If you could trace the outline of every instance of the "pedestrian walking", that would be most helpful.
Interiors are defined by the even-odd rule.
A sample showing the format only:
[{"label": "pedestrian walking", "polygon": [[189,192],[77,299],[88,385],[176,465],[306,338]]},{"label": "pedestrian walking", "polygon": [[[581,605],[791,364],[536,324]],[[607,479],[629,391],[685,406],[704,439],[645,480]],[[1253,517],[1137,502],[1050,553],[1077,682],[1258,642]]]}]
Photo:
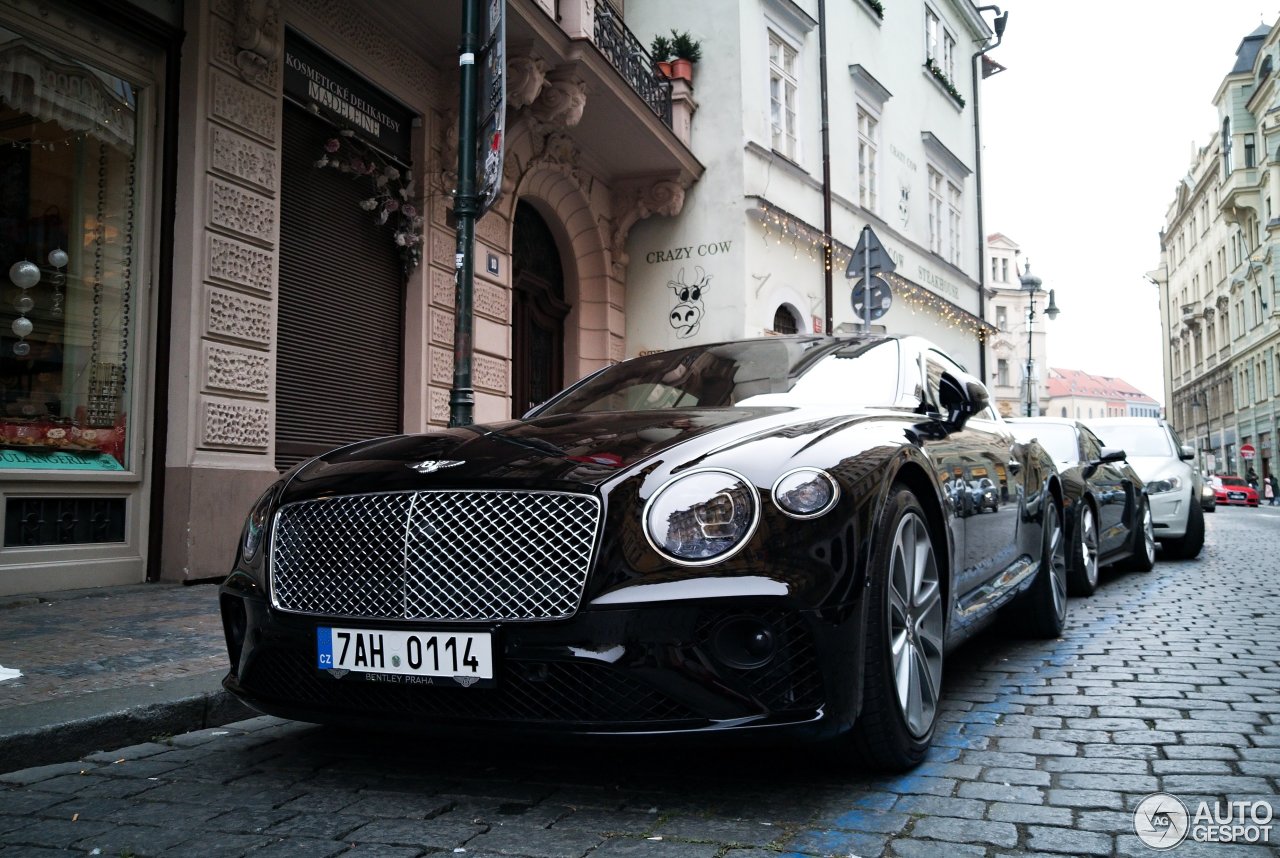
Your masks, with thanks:
[{"label": "pedestrian walking", "polygon": [[1250,486],[1256,491],[1259,489],[1259,483],[1257,471],[1250,465],[1247,470],[1246,479]]},{"label": "pedestrian walking", "polygon": [[1280,505],[1280,479],[1273,470],[1267,477],[1267,496],[1269,499],[1269,504],[1273,506]]}]

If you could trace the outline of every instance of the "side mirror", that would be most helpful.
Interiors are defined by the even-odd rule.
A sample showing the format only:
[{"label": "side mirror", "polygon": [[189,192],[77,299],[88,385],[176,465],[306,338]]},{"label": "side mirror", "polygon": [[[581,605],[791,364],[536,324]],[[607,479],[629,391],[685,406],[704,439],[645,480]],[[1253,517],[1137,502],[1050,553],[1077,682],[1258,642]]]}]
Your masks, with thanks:
[{"label": "side mirror", "polygon": [[940,405],[946,412],[945,422],[950,431],[957,431],[963,427],[971,417],[987,408],[990,401],[989,393],[983,384],[974,377],[966,374],[943,374],[940,386]]},{"label": "side mirror", "polygon": [[1098,460],[1098,464],[1109,463],[1115,463],[1125,461],[1127,457],[1125,452],[1122,448],[1102,447],[1100,453]]},{"label": "side mirror", "polygon": [[1184,445],[1181,446],[1179,457],[1182,461],[1194,461],[1196,457],[1195,449],[1190,445]]}]

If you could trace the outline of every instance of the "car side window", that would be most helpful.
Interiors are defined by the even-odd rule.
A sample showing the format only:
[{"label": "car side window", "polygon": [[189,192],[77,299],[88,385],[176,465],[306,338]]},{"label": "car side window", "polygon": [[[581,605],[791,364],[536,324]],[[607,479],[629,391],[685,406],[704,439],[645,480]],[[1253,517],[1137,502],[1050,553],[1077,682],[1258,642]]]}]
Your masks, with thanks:
[{"label": "car side window", "polygon": [[1100,457],[1101,445],[1097,438],[1090,432],[1086,429],[1079,430],[1079,450],[1081,458],[1080,461],[1085,462],[1096,460]]}]

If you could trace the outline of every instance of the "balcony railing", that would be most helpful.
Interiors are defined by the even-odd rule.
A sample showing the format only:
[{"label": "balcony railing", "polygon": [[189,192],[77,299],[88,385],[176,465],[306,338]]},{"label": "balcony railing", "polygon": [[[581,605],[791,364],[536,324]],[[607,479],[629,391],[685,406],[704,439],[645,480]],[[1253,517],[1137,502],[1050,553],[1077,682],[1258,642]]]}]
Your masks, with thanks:
[{"label": "balcony railing", "polygon": [[632,88],[668,127],[672,127],[671,82],[655,73],[655,64],[651,56],[606,0],[596,0],[594,22],[594,40],[597,46]]}]

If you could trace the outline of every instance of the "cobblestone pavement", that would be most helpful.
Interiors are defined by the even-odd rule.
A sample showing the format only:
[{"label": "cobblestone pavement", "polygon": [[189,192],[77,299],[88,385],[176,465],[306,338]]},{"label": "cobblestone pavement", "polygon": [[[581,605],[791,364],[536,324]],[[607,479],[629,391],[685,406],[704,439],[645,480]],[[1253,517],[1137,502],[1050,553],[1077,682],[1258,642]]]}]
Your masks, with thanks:
[{"label": "cobblestone pavement", "polygon": [[[50,854],[250,856],[466,856],[726,858],[845,856],[1156,855],[1134,835],[1133,809],[1150,792],[1169,791],[1194,811],[1199,800],[1264,800],[1280,811],[1280,510],[1223,509],[1208,517],[1209,543],[1197,561],[1159,562],[1154,572],[1107,576],[1092,599],[1073,600],[1067,633],[1058,641],[1023,641],[989,633],[956,653],[946,671],[945,719],[928,762],[907,776],[878,777],[840,769],[807,747],[756,747],[694,752],[653,743],[640,750],[580,745],[527,747],[365,735],[261,718],[0,776],[0,856]],[[1187,841],[1168,854],[1187,856],[1277,855],[1275,845],[1225,845]]]}]

